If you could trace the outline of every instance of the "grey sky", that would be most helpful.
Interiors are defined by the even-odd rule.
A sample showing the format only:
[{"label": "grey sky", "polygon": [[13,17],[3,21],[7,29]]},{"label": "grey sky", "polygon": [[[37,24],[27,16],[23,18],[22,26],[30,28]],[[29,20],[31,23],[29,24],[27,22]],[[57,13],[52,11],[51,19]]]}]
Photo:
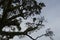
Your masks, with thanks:
[{"label": "grey sky", "polygon": [[[60,40],[60,0],[36,0],[39,2],[40,1],[45,3],[46,5],[46,7],[42,9],[42,15],[44,15],[46,19],[48,22],[49,23],[45,23],[45,27],[49,27],[54,31],[55,37],[54,35],[54,40]],[[31,37],[32,35],[34,38],[39,35],[41,34],[41,32],[41,31],[36,32],[38,33],[32,33]],[[15,37],[14,40],[32,40],[27,37],[26,37],[22,39],[17,38],[19,37]],[[38,40],[51,40],[47,37],[41,37],[43,38],[39,38]],[[45,32],[42,32],[42,34],[43,33]]]},{"label": "grey sky", "polygon": [[60,5],[60,0],[43,0],[41,1],[45,2],[46,6],[47,7],[43,9],[42,12],[47,20],[48,22],[46,25],[46,26],[51,27],[52,30],[54,31],[55,35],[54,39],[56,40],[60,40],[60,31],[59,33],[60,29],[60,7],[59,3]]}]

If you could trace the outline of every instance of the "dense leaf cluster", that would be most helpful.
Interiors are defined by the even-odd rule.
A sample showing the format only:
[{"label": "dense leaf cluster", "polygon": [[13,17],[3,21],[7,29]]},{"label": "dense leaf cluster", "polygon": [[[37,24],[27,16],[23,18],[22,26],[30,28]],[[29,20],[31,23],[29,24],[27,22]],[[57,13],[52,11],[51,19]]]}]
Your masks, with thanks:
[{"label": "dense leaf cluster", "polygon": [[[36,15],[40,15],[41,11],[42,8],[46,6],[45,5],[44,3],[39,3],[35,0],[0,0],[0,10],[2,10],[2,12],[0,16],[1,16],[0,19],[0,35],[2,35],[4,37],[6,35],[8,39],[5,40],[9,40],[9,38],[12,38],[16,35],[27,35],[28,37],[27,33],[28,35],[28,32],[35,30],[39,27],[38,26],[42,26],[42,24],[43,20],[39,20],[38,24],[33,23],[29,23],[26,25],[30,26],[29,25],[31,26],[27,28],[24,32],[7,32],[1,30],[6,26],[10,27],[12,25],[17,27],[19,31],[21,30],[20,24],[21,24],[21,21],[22,20],[17,20],[16,18],[20,17],[26,20],[29,16],[34,16],[36,13]],[[35,24],[37,26],[34,27],[32,27],[31,24]],[[36,18],[33,18],[33,22],[37,21],[36,20]],[[11,29],[14,30],[16,29]],[[19,21],[20,21],[19,23],[18,21]],[[3,40],[2,38],[1,40]],[[41,22],[41,23],[40,24],[40,22]]]}]

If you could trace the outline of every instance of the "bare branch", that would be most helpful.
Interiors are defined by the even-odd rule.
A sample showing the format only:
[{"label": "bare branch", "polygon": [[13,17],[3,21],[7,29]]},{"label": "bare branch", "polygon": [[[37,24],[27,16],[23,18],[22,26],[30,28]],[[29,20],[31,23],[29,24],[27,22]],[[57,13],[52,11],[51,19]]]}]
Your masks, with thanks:
[{"label": "bare branch", "polygon": [[31,36],[27,34],[27,36],[33,40],[37,40],[31,37]]},{"label": "bare branch", "polygon": [[37,40],[37,39],[42,37],[43,36],[45,35],[43,34],[35,38]]},{"label": "bare branch", "polygon": [[0,33],[0,35],[13,35],[11,36],[16,35],[25,35],[25,32],[4,32],[4,31]]},{"label": "bare branch", "polygon": [[25,30],[25,32],[29,32],[37,29],[39,27],[33,27],[35,28],[29,27]]}]

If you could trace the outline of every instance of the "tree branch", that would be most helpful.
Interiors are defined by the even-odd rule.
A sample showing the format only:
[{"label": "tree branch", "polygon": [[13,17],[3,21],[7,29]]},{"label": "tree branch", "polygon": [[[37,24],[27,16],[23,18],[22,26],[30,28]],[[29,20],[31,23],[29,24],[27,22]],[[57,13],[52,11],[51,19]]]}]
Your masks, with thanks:
[{"label": "tree branch", "polygon": [[11,36],[18,35],[25,35],[29,32],[38,28],[33,28],[29,30],[25,30],[24,32],[10,32],[0,31],[0,35],[13,35]]},{"label": "tree branch", "polygon": [[35,38],[36,40],[41,37],[45,35],[43,34]]},{"label": "tree branch", "polygon": [[23,17],[23,14],[20,14],[13,16],[7,20],[11,20],[14,19],[18,17]]},{"label": "tree branch", "polygon": [[27,34],[27,36],[33,40],[36,40],[41,37],[45,35],[43,34],[41,35],[35,38],[35,39],[31,37],[31,36]]},{"label": "tree branch", "polygon": [[31,37],[31,36],[27,34],[27,36],[33,40],[37,40]]},{"label": "tree branch", "polygon": [[19,8],[21,5],[19,5],[15,7],[11,10],[19,9],[17,10],[19,10],[19,14],[11,17],[12,18],[7,19],[10,20],[14,19],[18,17],[23,17],[22,9],[21,11]]},{"label": "tree branch", "polygon": [[2,35],[25,35],[25,33],[23,32],[6,32],[4,31],[0,33]]},{"label": "tree branch", "polygon": [[39,27],[33,27],[35,28],[30,27],[26,29],[25,32],[29,32],[37,29]]}]

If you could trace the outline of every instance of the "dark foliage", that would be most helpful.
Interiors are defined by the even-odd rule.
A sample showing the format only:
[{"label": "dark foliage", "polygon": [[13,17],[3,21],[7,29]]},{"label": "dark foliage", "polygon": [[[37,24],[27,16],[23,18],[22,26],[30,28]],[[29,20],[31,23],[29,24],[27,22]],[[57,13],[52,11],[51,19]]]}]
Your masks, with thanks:
[{"label": "dark foliage", "polygon": [[[0,34],[1,36],[0,37],[1,40],[9,40],[10,38],[13,38],[15,35],[25,35],[31,38],[32,40],[36,40],[38,38],[34,39],[32,37],[28,35],[28,32],[33,31],[39,28],[39,26],[45,26],[42,24],[43,20],[39,21],[37,24],[34,23],[26,23],[26,25],[30,26],[24,32],[20,32],[21,29],[21,26],[20,25],[22,21],[21,21],[22,19],[21,20],[17,20],[16,18],[20,17],[23,18],[25,21],[29,16],[32,16],[32,15],[34,16],[36,14],[36,15],[40,15],[41,12],[41,9],[44,7],[45,7],[45,4],[44,3],[39,3],[36,0],[0,0],[0,11],[2,9],[3,12],[1,13],[2,15],[0,15],[1,17],[0,17]],[[6,31],[2,31],[3,28],[6,26],[10,27],[11,28],[11,25],[16,26],[18,30],[18,32],[15,32],[13,31],[13,32],[6,32]],[[37,18],[33,18],[33,22],[35,22],[37,20]],[[34,28],[33,25],[37,25]],[[6,36],[6,38],[3,38],[4,36]],[[15,28],[12,29],[12,30],[15,30]],[[47,33],[48,35],[49,33]],[[34,24],[32,25],[32,24]],[[45,34],[47,36],[46,34]],[[20,21],[20,22],[19,21]],[[41,22],[41,23],[40,23]],[[51,33],[51,32],[50,32]]]}]

